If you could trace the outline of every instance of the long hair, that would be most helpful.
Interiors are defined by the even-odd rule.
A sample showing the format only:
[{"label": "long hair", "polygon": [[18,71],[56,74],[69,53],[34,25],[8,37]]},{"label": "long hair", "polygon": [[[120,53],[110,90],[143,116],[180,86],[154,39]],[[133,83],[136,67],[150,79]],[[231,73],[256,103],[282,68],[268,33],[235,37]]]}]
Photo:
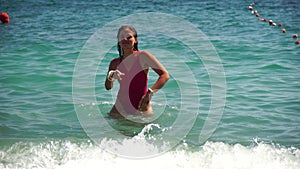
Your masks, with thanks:
[{"label": "long hair", "polygon": [[[122,30],[127,29],[131,30],[134,34],[134,38],[136,39],[138,37],[137,32],[134,27],[133,27],[129,25],[123,25],[125,26],[121,26],[118,31],[117,38],[119,38],[119,36]],[[117,45],[118,47],[119,57],[120,57],[122,58],[124,53],[123,50],[120,45],[118,41]],[[138,43],[137,41],[134,45],[134,50],[138,51]]]}]

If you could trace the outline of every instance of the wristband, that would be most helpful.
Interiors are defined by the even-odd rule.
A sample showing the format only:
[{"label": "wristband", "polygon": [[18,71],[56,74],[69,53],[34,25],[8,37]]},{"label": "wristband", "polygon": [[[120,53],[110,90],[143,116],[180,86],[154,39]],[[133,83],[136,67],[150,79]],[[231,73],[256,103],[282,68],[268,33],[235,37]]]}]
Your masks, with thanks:
[{"label": "wristband", "polygon": [[148,88],[148,92],[149,90],[152,94],[153,93],[155,92],[150,88]]},{"label": "wristband", "polygon": [[113,75],[115,72],[116,71],[113,70],[109,71],[109,72],[107,76],[107,79],[112,82],[113,81],[114,81]]},{"label": "wristband", "polygon": [[153,96],[154,92],[151,88],[148,88],[147,94],[148,93],[152,96]]}]

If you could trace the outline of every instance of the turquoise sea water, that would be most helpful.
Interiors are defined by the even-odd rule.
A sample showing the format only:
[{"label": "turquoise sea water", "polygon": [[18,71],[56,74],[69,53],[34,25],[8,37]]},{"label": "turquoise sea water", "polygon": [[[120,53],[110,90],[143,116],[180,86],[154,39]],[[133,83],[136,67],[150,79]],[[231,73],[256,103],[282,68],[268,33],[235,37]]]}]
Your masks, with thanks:
[{"label": "turquoise sea water", "polygon": [[[287,31],[286,35],[281,33],[281,29],[260,21],[249,11],[248,6],[252,1],[180,1],[167,2],[163,1],[106,1],[99,2],[95,0],[83,1],[45,1],[0,1],[0,11],[6,11],[10,16],[10,24],[0,24],[0,92],[0,168],[118,168],[130,166],[134,168],[287,168],[300,168],[300,162],[300,45],[296,45],[292,34],[300,34],[300,8],[297,0],[282,0],[257,2],[255,8],[261,16],[282,24]],[[138,124],[128,121],[120,121],[109,119],[106,115],[114,103],[113,97],[116,87],[113,92],[105,91],[104,86],[105,73],[110,60],[118,55],[116,48],[112,48],[103,58],[101,63],[92,63],[98,67],[95,79],[96,88],[89,88],[83,80],[80,90],[95,90],[95,102],[84,103],[80,105],[88,115],[98,117],[97,112],[89,112],[89,108],[99,108],[105,120],[125,137],[117,142],[108,128],[100,128],[96,135],[101,137],[98,145],[84,129],[76,111],[72,93],[73,77],[77,61],[85,44],[95,32],[111,22],[131,14],[139,15],[146,12],[159,12],[176,16],[193,24],[206,35],[216,50],[223,66],[226,80],[226,101],[221,119],[211,137],[204,143],[199,143],[199,135],[209,112],[211,101],[211,83],[203,62],[186,46],[174,39],[163,36],[152,36],[156,33],[139,35],[139,49],[149,49],[166,67],[172,77],[161,93],[153,97],[153,107],[157,110],[165,110],[158,118],[150,123]],[[126,151],[145,147],[149,148],[149,144],[135,145],[136,135],[141,139],[158,139],[166,130],[173,131],[170,127],[178,117],[181,101],[180,88],[184,87],[188,88],[188,84],[178,82],[175,77],[182,74],[183,64],[166,57],[169,52],[177,54],[191,70],[196,78],[199,95],[195,92],[190,98],[200,98],[198,116],[186,137],[179,139],[176,134],[170,138],[181,141],[171,150],[157,157],[143,160],[133,160],[117,156],[105,151],[104,146],[117,147],[123,144],[131,145]],[[183,110],[184,116],[190,116],[196,113]],[[155,79],[154,74],[150,74],[150,85]],[[186,106],[193,107],[195,102],[186,102]],[[149,151],[156,151],[156,147],[152,146]],[[154,49],[163,51],[156,54]],[[192,34],[183,38],[193,38]]]}]

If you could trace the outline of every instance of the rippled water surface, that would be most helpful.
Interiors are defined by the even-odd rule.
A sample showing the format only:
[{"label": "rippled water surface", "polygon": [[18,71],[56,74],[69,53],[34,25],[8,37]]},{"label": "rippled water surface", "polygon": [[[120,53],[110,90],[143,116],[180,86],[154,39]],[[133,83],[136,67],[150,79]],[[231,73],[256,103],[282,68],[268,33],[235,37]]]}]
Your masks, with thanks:
[{"label": "rippled water surface", "polygon": [[[14,2],[0,0],[0,10],[10,14],[10,24],[0,24],[0,105],[0,168],[72,168],[81,166],[88,162],[91,168],[101,165],[113,168],[131,164],[123,159],[108,155],[92,143],[78,120],[72,97],[72,83],[75,65],[82,48],[93,34],[108,23],[127,15],[148,12],[159,12],[173,15],[192,23],[207,36],[216,50],[223,66],[226,79],[226,102],[221,120],[212,136],[203,144],[198,142],[199,135],[210,109],[211,101],[211,85],[208,73],[203,64],[188,47],[177,41],[165,36],[160,37],[142,34],[139,37],[139,48],[144,49],[159,49],[177,54],[192,71],[197,80],[200,97],[200,110],[192,129],[174,151],[145,163],[157,169],[157,164],[168,159],[179,159],[171,168],[218,168],[222,167],[227,168],[264,168],[260,165],[252,166],[259,161],[270,168],[299,168],[300,128],[300,45],[295,44],[292,34],[300,34],[300,8],[297,0],[287,0],[265,1],[256,3],[255,8],[265,19],[284,24],[281,28],[269,26],[269,24],[258,20],[256,16],[251,14],[248,8],[251,1],[174,1],[170,2],[160,1],[117,1],[113,0],[100,2],[94,0],[82,1],[52,1],[40,0],[18,1]],[[185,66],[166,57],[168,52],[155,55],[170,71],[172,77],[163,90],[167,105],[158,96],[153,98],[154,109],[165,111],[151,124],[158,124],[161,128],[153,128],[152,132],[144,133],[154,137],[158,136],[175,121],[180,110],[180,87],[175,78]],[[106,115],[114,103],[112,94],[104,89],[105,73],[110,60],[118,56],[116,48],[112,48],[99,65],[95,79],[96,102],[82,104],[87,108],[91,106],[98,107],[108,123],[127,137],[124,142],[141,132],[145,125],[136,125],[130,122],[110,120]],[[105,128],[98,133],[104,138],[111,136]],[[282,28],[286,29],[288,33],[282,34]],[[84,85],[81,90],[89,90]],[[185,103],[190,107],[195,103]],[[186,117],[192,113],[185,111]],[[184,38],[193,38],[192,34]],[[151,84],[156,78],[150,78]],[[237,163],[227,162],[231,160]],[[91,157],[90,153],[96,155]]]}]

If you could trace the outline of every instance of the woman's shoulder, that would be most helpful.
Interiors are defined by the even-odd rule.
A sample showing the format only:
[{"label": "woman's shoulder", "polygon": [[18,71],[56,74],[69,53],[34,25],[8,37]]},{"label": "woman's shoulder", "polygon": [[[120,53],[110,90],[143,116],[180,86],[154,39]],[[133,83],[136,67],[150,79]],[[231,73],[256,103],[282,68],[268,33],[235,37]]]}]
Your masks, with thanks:
[{"label": "woman's shoulder", "polygon": [[151,53],[145,50],[140,50],[139,53],[140,51],[140,56],[146,58],[150,58],[154,57]]},{"label": "woman's shoulder", "polygon": [[111,60],[111,63],[119,63],[120,61],[120,57],[116,58],[115,58]]},{"label": "woman's shoulder", "polygon": [[140,55],[144,55],[148,56],[152,54],[151,53],[145,50],[139,50],[140,54]]},{"label": "woman's shoulder", "polygon": [[144,65],[148,65],[149,66],[153,64],[155,62],[157,62],[157,60],[155,56],[154,56],[149,52],[145,50],[141,50],[140,52],[140,56],[141,60],[140,58],[142,64]]},{"label": "woman's shoulder", "polygon": [[115,68],[119,65],[120,61],[120,57],[116,58],[115,58],[111,60],[110,65],[110,66]]}]

